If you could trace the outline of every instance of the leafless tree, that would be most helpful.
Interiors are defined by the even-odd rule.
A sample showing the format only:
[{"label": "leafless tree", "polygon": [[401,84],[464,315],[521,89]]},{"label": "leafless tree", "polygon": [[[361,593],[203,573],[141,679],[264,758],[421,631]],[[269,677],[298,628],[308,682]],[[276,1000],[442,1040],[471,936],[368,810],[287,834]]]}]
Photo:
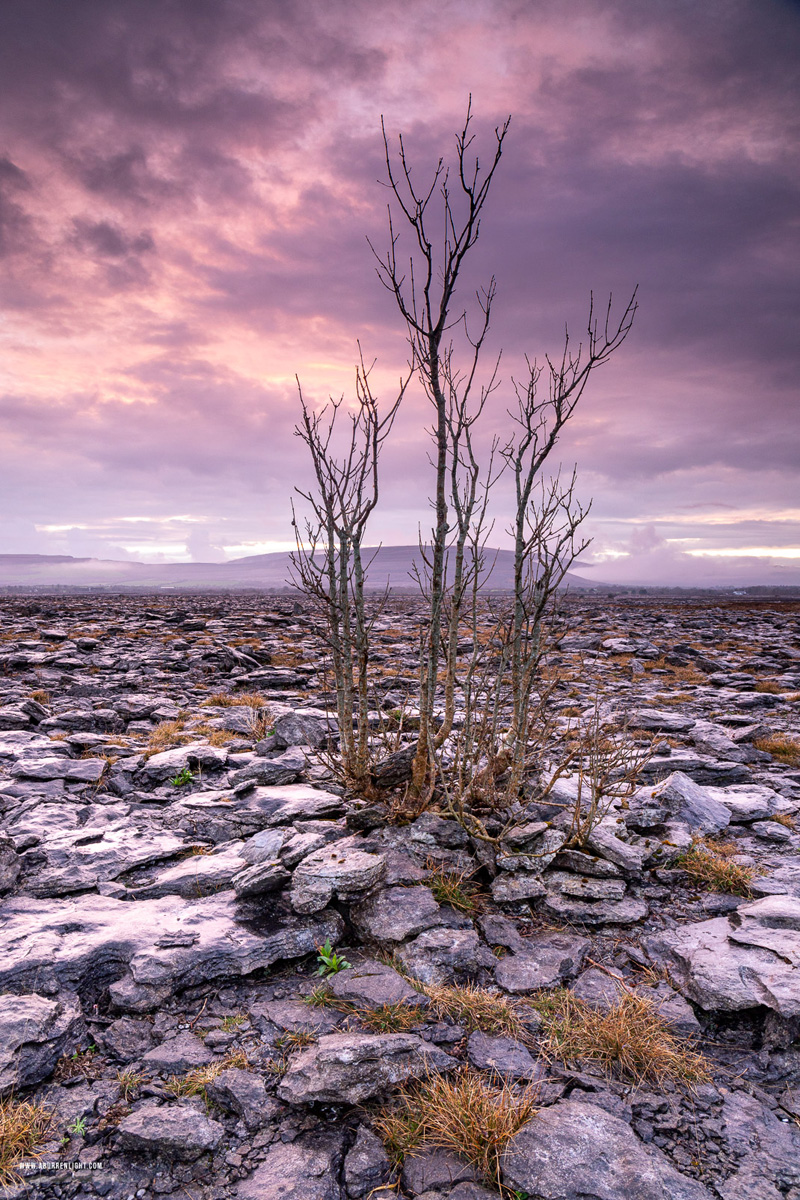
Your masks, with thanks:
[{"label": "leafless tree", "polygon": [[[503,152],[510,119],[494,130],[494,149],[485,170],[473,150],[471,103],[463,126],[456,136],[456,158],[452,172],[440,158],[428,185],[417,185],[401,135],[394,156],[383,124],[387,185],[390,190],[388,250],[382,256],[374,250],[380,279],[394,297],[407,331],[411,367],[433,407],[434,523],[429,544],[421,538],[419,578],[429,605],[429,618],[421,649],[419,692],[419,731],[410,787],[410,798],[421,810],[433,794],[437,752],[451,732],[456,684],[456,650],[465,615],[474,624],[474,601],[487,568],[488,495],[499,474],[494,465],[498,452],[515,481],[513,613],[505,633],[511,682],[512,714],[503,745],[490,753],[497,774],[511,767],[510,789],[518,789],[525,766],[530,730],[530,700],[542,654],[545,617],[569,567],[588,543],[578,535],[587,511],[576,500],[574,472],[568,483],[543,477],[543,467],[584,391],[591,373],[608,359],[628,336],[636,310],[635,292],[616,326],[611,319],[611,300],[601,326],[590,303],[587,344],[574,351],[567,333],[560,360],[546,359],[550,395],[543,401],[537,392],[542,369],[533,362],[525,388],[517,387],[517,412],[510,414],[516,429],[505,445],[493,444],[488,467],[480,467],[473,430],[490,395],[499,387],[497,361],[483,384],[478,382],[479,362],[489,328],[495,289],[494,277],[478,298],[472,321],[455,300],[465,259],[478,240],[482,213]],[[443,665],[444,714],[437,731],[434,710]],[[508,703],[503,688],[496,692],[498,705]]]},{"label": "leafless tree", "polygon": [[331,661],[336,694],[342,772],[347,783],[364,794],[369,790],[370,773],[368,676],[371,628],[380,608],[375,606],[368,615],[365,597],[365,579],[370,560],[365,562],[362,554],[368,521],[379,500],[379,460],[381,449],[392,427],[407,382],[401,382],[398,396],[383,414],[370,388],[369,375],[359,348],[359,360],[355,374],[355,405],[348,413],[349,427],[341,456],[337,456],[337,426],[344,400],[332,400],[318,413],[309,408],[298,379],[301,420],[294,430],[310,451],[315,476],[316,490],[295,490],[310,506],[312,515],[301,528],[292,507],[296,549],[290,557],[296,582],[320,610]]}]

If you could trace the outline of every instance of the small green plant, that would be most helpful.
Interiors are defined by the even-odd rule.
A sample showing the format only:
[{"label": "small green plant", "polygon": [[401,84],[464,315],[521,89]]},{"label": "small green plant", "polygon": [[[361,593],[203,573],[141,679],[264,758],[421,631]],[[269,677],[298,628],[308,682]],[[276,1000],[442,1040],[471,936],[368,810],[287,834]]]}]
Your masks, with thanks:
[{"label": "small green plant", "polygon": [[84,1136],[86,1129],[86,1118],[82,1117],[78,1117],[71,1126],[68,1127],[68,1132],[74,1136]]},{"label": "small green plant", "polygon": [[426,866],[430,873],[427,882],[438,904],[446,904],[456,910],[472,917],[481,910],[484,904],[485,897],[478,885],[471,881],[470,872],[449,869],[428,859]]},{"label": "small green plant", "polygon": [[318,948],[317,960],[318,964],[316,974],[321,977],[337,973],[342,970],[350,968],[352,964],[336,953],[330,943],[330,939],[326,939],[324,945]]},{"label": "small green plant", "polygon": [[182,769],[171,781],[172,785],[178,787],[184,786],[192,781],[194,777],[193,773],[188,766]]},{"label": "small green plant", "polygon": [[223,1018],[220,1027],[223,1032],[231,1032],[247,1022],[247,1017],[241,1014],[230,1015]]}]

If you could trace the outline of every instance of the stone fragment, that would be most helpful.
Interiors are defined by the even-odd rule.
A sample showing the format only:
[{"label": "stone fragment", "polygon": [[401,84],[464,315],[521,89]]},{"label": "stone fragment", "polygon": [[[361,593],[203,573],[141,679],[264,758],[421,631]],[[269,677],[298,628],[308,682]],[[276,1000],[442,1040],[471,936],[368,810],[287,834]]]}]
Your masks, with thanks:
[{"label": "stone fragment", "polygon": [[262,894],[281,890],[288,885],[291,879],[291,874],[279,861],[267,861],[258,862],[234,875],[231,881],[237,897],[246,898]]},{"label": "stone fragment", "polygon": [[650,708],[637,709],[631,714],[630,723],[632,728],[651,732],[672,734],[685,732],[691,729],[696,723],[696,718],[673,710],[666,710]]},{"label": "stone fragment", "polygon": [[664,807],[673,819],[685,823],[693,833],[707,834],[718,832],[730,823],[730,813],[727,808],[685,774],[676,771],[652,790],[652,798],[655,803]]},{"label": "stone fragment", "polygon": [[480,1031],[475,1031],[470,1035],[467,1045],[467,1055],[470,1063],[479,1070],[491,1072],[506,1079],[532,1081],[537,1078],[537,1064],[525,1046],[517,1040],[507,1037],[489,1035]]},{"label": "stone fragment", "polygon": [[564,850],[559,853],[554,861],[554,867],[559,870],[569,871],[577,875],[608,879],[622,878],[622,871],[611,862],[596,855],[592,855],[576,850]]},{"label": "stone fragment", "polygon": [[415,990],[399,973],[383,963],[368,960],[354,967],[337,972],[330,980],[330,992],[338,999],[352,1004],[359,1008],[372,1009],[387,1005],[405,1004],[422,1005],[426,1003],[425,997]]},{"label": "stone fragment", "polygon": [[11,839],[0,836],[0,894],[9,891],[15,884],[20,874],[21,868],[21,863]]},{"label": "stone fragment", "polygon": [[356,836],[338,840],[316,851],[303,859],[294,872],[291,891],[291,903],[294,910],[300,913],[314,913],[322,910],[334,895],[343,900],[359,896],[369,891],[379,883],[385,872],[385,861],[382,855],[374,854],[359,848]]},{"label": "stone fragment", "polygon": [[338,725],[335,717],[321,709],[308,708],[298,709],[284,713],[275,721],[274,730],[275,734],[285,746],[307,746],[318,748],[326,745],[330,738],[338,733]]},{"label": "stone fragment", "polygon": [[255,1128],[266,1123],[273,1118],[280,1107],[274,1099],[268,1095],[263,1079],[253,1072],[234,1067],[230,1067],[221,1072],[206,1085],[207,1094],[212,1101],[242,1117],[249,1128]]},{"label": "stone fragment", "polygon": [[17,995],[0,995],[0,1095],[19,1088],[31,1087],[47,1078],[51,1074],[60,1058],[78,1048],[85,1037],[86,1031],[80,1007],[74,998],[50,999],[37,994]]},{"label": "stone fragment", "polygon": [[548,890],[555,890],[566,896],[590,900],[619,900],[625,895],[626,885],[624,879],[600,878],[593,876],[581,876],[562,871],[549,871],[546,881]]},{"label": "stone fragment", "polygon": [[642,847],[628,843],[618,836],[618,832],[624,828],[624,823],[620,825],[612,818],[605,818],[594,827],[586,839],[585,850],[591,852],[621,868],[623,873],[637,875],[641,870],[647,853]]},{"label": "stone fragment", "polygon": [[540,1200],[700,1200],[712,1200],[711,1193],[700,1183],[677,1172],[663,1153],[641,1143],[627,1123],[596,1105],[567,1099],[544,1109],[519,1131],[510,1143],[502,1159],[502,1173],[504,1185],[526,1192]]},{"label": "stone fragment", "polygon": [[442,1189],[448,1189],[458,1183],[477,1180],[476,1170],[461,1157],[449,1150],[423,1147],[419,1153],[407,1156],[403,1164],[401,1180],[404,1187],[414,1196],[419,1196],[435,1194],[440,1195]]},{"label": "stone fragment", "polygon": [[395,953],[408,974],[426,984],[440,984],[474,979],[480,968],[493,968],[497,960],[488,948],[482,946],[474,929],[435,928],[427,930],[412,941],[399,946]]},{"label": "stone fragment", "polygon": [[356,1104],[386,1091],[407,1080],[424,1077],[434,1070],[449,1070],[456,1066],[456,1061],[437,1047],[412,1034],[333,1034],[320,1038],[318,1043],[294,1056],[278,1088],[279,1097],[290,1104],[326,1102]]},{"label": "stone fragment", "polygon": [[539,898],[547,893],[547,889],[538,874],[520,870],[512,872],[502,872],[493,879],[491,885],[492,898],[499,904],[512,904],[520,901]]},{"label": "stone fragment", "polygon": [[105,1050],[118,1059],[125,1062],[140,1058],[147,1051],[152,1048],[154,1037],[152,1025],[146,1020],[123,1017],[114,1021],[103,1030],[100,1040]]},{"label": "stone fragment", "polygon": [[410,888],[398,887],[386,888],[353,905],[350,910],[350,919],[359,936],[368,941],[383,942],[401,942],[441,923],[441,910],[429,888],[419,886]]},{"label": "stone fragment", "polygon": [[193,1068],[206,1065],[213,1061],[214,1056],[206,1047],[201,1039],[192,1033],[187,1031],[147,1051],[143,1056],[143,1062],[152,1069],[167,1074],[181,1074]]},{"label": "stone fragment", "polygon": [[326,1200],[343,1200],[338,1180],[343,1151],[344,1131],[327,1131],[321,1134],[305,1134],[291,1143],[277,1142],[270,1146],[264,1161],[250,1177],[236,1184],[236,1200]]},{"label": "stone fragment", "polygon": [[495,969],[495,979],[504,990],[516,994],[559,986],[567,982],[579,973],[590,947],[589,939],[578,935],[567,933],[539,933],[525,939],[526,951],[506,956],[499,960]]},{"label": "stone fragment", "polygon": [[92,894],[58,902],[21,897],[4,900],[0,906],[0,987],[21,989],[29,986],[52,995],[65,988],[93,998],[109,986],[114,1004],[126,1012],[152,1012],[179,988],[197,986],[212,979],[237,978],[277,962],[313,953],[328,937],[334,945],[342,938],[343,920],[334,912],[299,919],[280,903],[259,901],[253,912],[236,902],[231,892],[190,902],[173,896],[131,903]]},{"label": "stone fragment", "polygon": [[584,901],[555,893],[549,893],[542,903],[544,910],[559,920],[589,926],[598,926],[608,924],[617,924],[624,925],[633,924],[645,919],[649,911],[647,903],[641,899],[630,897],[617,900]]},{"label": "stone fragment", "polygon": [[206,1117],[193,1107],[173,1106],[159,1106],[153,1103],[144,1105],[124,1118],[119,1125],[120,1144],[127,1150],[135,1154],[161,1157],[184,1162],[194,1161],[203,1153],[214,1150],[225,1133],[223,1125]]},{"label": "stone fragment", "polygon": [[354,1200],[358,1200],[369,1195],[373,1190],[388,1182],[391,1176],[391,1168],[387,1153],[380,1138],[365,1125],[361,1125],[358,1130],[355,1142],[345,1157],[344,1178],[348,1196]]}]

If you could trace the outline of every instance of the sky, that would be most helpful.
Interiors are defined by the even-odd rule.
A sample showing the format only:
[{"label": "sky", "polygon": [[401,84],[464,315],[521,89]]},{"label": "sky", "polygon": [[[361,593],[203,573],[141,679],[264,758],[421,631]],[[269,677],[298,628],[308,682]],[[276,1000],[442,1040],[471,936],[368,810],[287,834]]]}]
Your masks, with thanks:
[{"label": "sky", "polygon": [[[367,238],[381,251],[388,243],[381,116],[393,150],[401,132],[417,180],[430,180],[439,155],[450,161],[471,93],[476,149],[485,163],[498,125],[511,115],[510,128],[458,301],[467,309],[493,274],[498,285],[485,368],[501,350],[500,383],[483,412],[479,442],[508,435],[514,380],[525,380],[525,360],[559,352],[567,326],[574,345],[584,333],[590,292],[619,311],[638,284],[639,310],[629,339],[593,379],[552,455],[551,468],[578,469],[578,495],[593,506],[584,527],[593,540],[579,573],[602,582],[696,584],[800,583],[800,438],[798,301],[800,266],[800,3],[777,0],[368,0],[6,0],[0,17],[0,553],[70,554],[147,561],[218,561],[290,547],[292,490],[309,486],[310,464],[294,429],[299,416],[296,375],[310,404],[352,394],[359,342],[382,404],[392,404],[407,358],[404,325],[378,278]],[[430,527],[430,406],[412,383],[383,454],[381,499],[367,541],[407,544]],[[494,494],[494,544],[506,546],[511,494],[506,479]]]}]

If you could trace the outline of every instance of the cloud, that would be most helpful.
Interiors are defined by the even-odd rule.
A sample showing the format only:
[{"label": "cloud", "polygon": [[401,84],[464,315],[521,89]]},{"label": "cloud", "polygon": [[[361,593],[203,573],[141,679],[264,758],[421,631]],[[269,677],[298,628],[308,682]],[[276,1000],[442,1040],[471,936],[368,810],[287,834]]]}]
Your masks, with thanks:
[{"label": "cloud", "polygon": [[[107,512],[192,512],[204,523],[114,539],[130,553],[222,554],[220,547],[285,541],[291,490],[308,479],[309,466],[295,437],[295,372],[313,401],[350,393],[356,337],[377,363],[375,381],[383,398],[391,398],[407,357],[402,320],[376,278],[367,240],[387,245],[380,113],[392,138],[402,130],[416,179],[428,178],[474,94],[476,148],[486,156],[496,122],[513,112],[511,132],[461,295],[463,302],[494,273],[499,287],[489,351],[503,350],[503,385],[487,406],[481,444],[506,431],[511,375],[524,373],[524,355],[559,351],[565,320],[579,341],[590,291],[624,301],[638,282],[641,308],[631,337],[610,366],[600,371],[555,452],[566,465],[578,462],[583,496],[594,495],[593,528],[619,567],[691,576],[739,547],[783,547],[797,537],[795,525],[746,530],[756,502],[776,513],[796,498],[800,435],[797,400],[798,203],[796,82],[800,12],[782,0],[712,0],[702,6],[640,0],[480,0],[456,4],[272,0],[39,0],[35,5],[0,5],[0,67],[5,87],[0,123],[0,268],[6,308],[5,382],[0,399],[0,466],[20,527],[0,534],[0,551],[33,526],[90,525]],[[374,538],[407,543],[428,520],[427,400],[412,386],[388,448]],[[731,541],[718,541],[707,519],[712,512],[732,515]],[[498,531],[507,523],[510,492],[504,482],[497,490]]]}]

